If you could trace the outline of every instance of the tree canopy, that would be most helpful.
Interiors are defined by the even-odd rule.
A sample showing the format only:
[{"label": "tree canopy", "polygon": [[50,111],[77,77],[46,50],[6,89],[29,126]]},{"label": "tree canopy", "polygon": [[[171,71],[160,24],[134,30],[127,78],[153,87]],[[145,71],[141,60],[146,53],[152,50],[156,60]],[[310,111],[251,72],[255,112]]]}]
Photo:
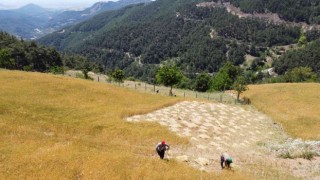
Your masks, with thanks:
[{"label": "tree canopy", "polygon": [[125,77],[124,72],[122,70],[118,69],[114,70],[112,73],[111,71],[111,76],[114,81],[120,83],[122,83]]},{"label": "tree canopy", "polygon": [[172,65],[174,66],[167,65],[165,65],[158,69],[156,76],[156,79],[159,84],[163,84],[165,86],[169,86],[170,88],[170,90],[169,95],[171,96],[173,95],[172,90],[173,85],[178,84],[181,80],[183,78],[183,74],[182,73],[177,67],[178,66]]},{"label": "tree canopy", "polygon": [[34,42],[30,42],[19,40],[15,37],[3,32],[0,32],[0,67],[10,69],[24,70],[44,72],[57,71],[62,71],[63,64],[62,59],[59,53],[53,48],[46,48],[43,46],[39,46]]},{"label": "tree canopy", "polygon": [[212,81],[212,77],[207,73],[203,73],[199,74],[196,78],[195,83],[195,89],[196,91],[205,92],[210,89]]},{"label": "tree canopy", "polygon": [[230,62],[227,62],[226,64],[222,66],[218,72],[214,77],[213,79],[212,88],[215,90],[221,91],[228,90],[232,89],[234,81],[235,81],[237,76],[239,75],[241,70],[240,69],[239,67],[235,66]]},{"label": "tree canopy", "polygon": [[237,93],[237,101],[239,101],[240,95],[243,92],[247,90],[248,90],[248,89],[245,77],[241,76],[237,76],[237,77],[234,83],[233,84],[233,88]]},{"label": "tree canopy", "polygon": [[304,47],[298,49],[292,50],[289,51],[282,56],[274,62],[275,71],[280,74],[285,74],[286,72],[298,67],[307,67],[311,68],[313,72],[316,72],[319,76],[320,74],[320,60],[319,62],[320,56],[320,39],[317,40],[308,44]]}]

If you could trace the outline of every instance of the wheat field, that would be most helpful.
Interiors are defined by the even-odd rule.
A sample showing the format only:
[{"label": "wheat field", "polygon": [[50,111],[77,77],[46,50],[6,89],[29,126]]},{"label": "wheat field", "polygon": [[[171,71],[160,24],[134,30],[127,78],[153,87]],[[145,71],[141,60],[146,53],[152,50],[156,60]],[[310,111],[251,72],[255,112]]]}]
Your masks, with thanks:
[{"label": "wheat field", "polygon": [[78,79],[47,74],[0,70],[0,179],[250,179],[251,176],[243,172],[206,173],[174,160],[166,161],[160,161],[154,150],[156,144],[163,139],[167,140],[173,148],[188,145],[188,140],[178,136],[157,124],[153,123],[142,123],[134,124],[123,121],[124,117],[135,114],[140,114],[171,105],[181,100],[180,99],[141,93],[110,85]]},{"label": "wheat field", "polygon": [[307,140],[320,140],[320,83],[288,83],[286,84],[276,84],[254,85],[249,86],[249,90],[243,94],[244,96],[249,97],[253,105],[257,108],[273,118],[273,119],[281,124],[286,132],[290,135],[296,138],[301,138]]}]

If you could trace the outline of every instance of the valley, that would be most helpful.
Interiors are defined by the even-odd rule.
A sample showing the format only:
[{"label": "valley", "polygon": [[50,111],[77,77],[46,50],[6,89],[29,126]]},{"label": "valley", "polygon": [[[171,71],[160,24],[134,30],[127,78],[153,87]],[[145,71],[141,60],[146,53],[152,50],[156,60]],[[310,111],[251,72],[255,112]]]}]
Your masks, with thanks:
[{"label": "valley", "polygon": [[90,7],[79,10],[62,10],[49,9],[41,7],[35,4],[28,4],[20,8],[16,9],[0,10],[0,30],[8,32],[20,38],[28,40],[34,40],[59,30],[64,27],[76,24],[88,19],[102,12],[116,10],[131,4],[146,3],[150,2],[150,0],[122,0],[115,2],[112,1],[108,2],[98,2],[94,4]]}]

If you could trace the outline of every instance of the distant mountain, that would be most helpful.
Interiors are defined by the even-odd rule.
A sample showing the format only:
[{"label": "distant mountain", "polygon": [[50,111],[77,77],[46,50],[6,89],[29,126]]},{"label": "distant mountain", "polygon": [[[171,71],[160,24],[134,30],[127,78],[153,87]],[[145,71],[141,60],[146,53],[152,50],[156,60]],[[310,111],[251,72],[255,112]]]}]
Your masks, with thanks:
[{"label": "distant mountain", "polygon": [[28,4],[18,9],[14,10],[13,11],[18,13],[27,15],[32,16],[37,16],[45,14],[52,14],[52,12],[48,10],[37,5],[30,3],[32,4]]},{"label": "distant mountain", "polygon": [[9,6],[4,4],[0,3],[0,10],[5,9],[11,8]]},{"label": "distant mountain", "polygon": [[26,39],[36,39],[50,33],[63,27],[69,25],[81,22],[95,15],[104,11],[113,10],[132,4],[149,2],[152,0],[122,0],[115,2],[99,2],[88,8],[81,11],[54,11],[46,9],[34,4],[29,4],[18,9],[8,10],[0,10],[0,31],[4,31],[19,37]]},{"label": "distant mountain", "polygon": [[25,39],[34,39],[42,36],[48,33],[53,32],[53,29],[48,31],[47,23],[50,18],[55,15],[55,12],[41,7],[34,4],[29,4],[18,9],[8,10],[0,10],[0,30]]},{"label": "distant mountain", "polygon": [[65,11],[61,13],[57,14],[49,20],[47,26],[56,29],[72,24],[74,24],[85,20],[95,15],[105,11],[115,10],[128,5],[132,4],[143,3],[147,3],[151,1],[152,0],[122,0],[115,2],[111,1],[107,2],[100,2],[96,3],[92,6],[81,11]]}]

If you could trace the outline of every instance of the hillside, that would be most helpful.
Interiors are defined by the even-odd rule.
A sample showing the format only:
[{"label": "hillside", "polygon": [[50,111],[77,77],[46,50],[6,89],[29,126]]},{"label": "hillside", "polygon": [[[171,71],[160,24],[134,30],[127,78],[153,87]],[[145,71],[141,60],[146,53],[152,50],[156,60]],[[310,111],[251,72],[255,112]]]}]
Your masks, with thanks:
[{"label": "hillside", "polygon": [[46,23],[51,17],[55,15],[55,12],[41,7],[34,4],[29,4],[17,9],[7,10],[0,10],[0,30],[25,39],[34,39],[35,37],[39,37],[54,31],[46,28]]},{"label": "hillside", "polygon": [[51,28],[55,30],[58,30],[66,26],[75,24],[81,22],[90,18],[102,12],[115,10],[132,4],[147,3],[151,1],[149,0],[121,0],[119,1],[111,1],[105,2],[101,1],[94,4],[92,6],[79,11],[69,10],[60,12],[56,14],[48,20],[47,25],[46,23],[47,28]]},{"label": "hillside", "polygon": [[271,12],[276,13],[284,20],[295,22],[304,22],[310,24],[320,24],[320,17],[319,13],[320,3],[318,0],[307,0],[309,1],[301,0],[280,0],[282,1],[274,0],[254,0],[256,1],[248,0],[230,0],[231,3],[238,7],[243,11],[249,13],[260,13]]},{"label": "hillside", "polygon": [[126,6],[131,4],[146,3],[151,1],[149,0],[121,0],[116,2],[111,1],[107,2],[99,2],[94,4],[90,7],[88,7],[82,10],[54,10],[46,9],[34,4],[28,4],[22,7],[17,9],[5,10],[0,10],[0,30],[5,31],[13,35],[20,37],[24,39],[36,39],[45,35],[53,32],[59,29],[68,25],[72,25],[88,19],[93,16],[102,12],[107,11],[118,9]]},{"label": "hillside", "polygon": [[[38,40],[42,44],[55,46],[60,51],[81,54],[91,60],[101,64],[107,71],[117,68],[123,69],[127,76],[132,76],[150,82],[150,78],[154,73],[160,63],[169,62],[177,64],[184,72],[190,76],[203,72],[215,73],[228,60],[237,65],[245,63],[245,55],[249,54],[260,60],[263,68],[266,63],[267,49],[274,46],[296,44],[301,36],[301,27],[288,25],[284,23],[276,23],[257,18],[241,18],[228,12],[224,7],[214,6],[201,6],[201,0],[190,0],[186,1],[178,0],[160,0],[144,5],[133,5],[116,11],[103,13],[77,25],[65,28],[61,31],[49,35]],[[310,35],[306,32],[309,42],[319,38],[319,34]]]},{"label": "hillside", "polygon": [[250,177],[245,175],[241,172],[216,174],[201,172],[184,164],[173,161],[161,161],[155,156],[154,147],[161,139],[166,139],[171,143],[173,148],[184,147],[188,144],[188,140],[180,137],[156,124],[150,123],[133,124],[124,121],[123,117],[135,114],[141,114],[176,103],[178,99],[139,93],[100,83],[46,74],[0,70],[0,157],[0,179],[7,179],[24,178],[37,179],[45,177],[51,179],[76,179],[80,178],[87,179],[106,179],[110,178],[119,179],[197,179],[201,177],[205,179],[234,178],[246,179]]},{"label": "hillside", "polygon": [[317,110],[320,108],[319,103],[320,98],[320,94],[319,90],[320,86],[319,84],[311,83],[304,83],[302,84],[287,84],[253,85],[249,87],[249,91],[243,95],[251,99],[253,105],[263,112],[271,116],[275,120],[279,122],[290,135],[297,138],[320,140],[320,112]]},{"label": "hillside", "polygon": [[[282,159],[276,156],[289,150],[294,155],[301,156],[301,148],[311,153],[319,152],[317,145],[318,141],[308,141],[304,142],[288,139],[283,130],[264,114],[248,106],[237,106],[219,103],[186,101],[178,103],[181,99],[136,92],[119,87],[101,83],[46,74],[0,70],[0,167],[0,179],[11,179],[19,177],[59,179],[63,178],[106,179],[112,178],[117,179],[167,179],[250,179],[273,178],[278,179],[315,178],[319,177],[319,158],[314,156],[311,161],[304,159]],[[155,144],[162,139],[168,140],[172,148],[164,161],[159,160],[154,149]],[[231,153],[234,158],[233,171],[221,170],[219,162],[219,154],[226,150]],[[189,160],[178,159],[185,154]],[[309,130],[310,124],[301,130],[305,131]],[[298,148],[294,152],[291,148]]]}]

